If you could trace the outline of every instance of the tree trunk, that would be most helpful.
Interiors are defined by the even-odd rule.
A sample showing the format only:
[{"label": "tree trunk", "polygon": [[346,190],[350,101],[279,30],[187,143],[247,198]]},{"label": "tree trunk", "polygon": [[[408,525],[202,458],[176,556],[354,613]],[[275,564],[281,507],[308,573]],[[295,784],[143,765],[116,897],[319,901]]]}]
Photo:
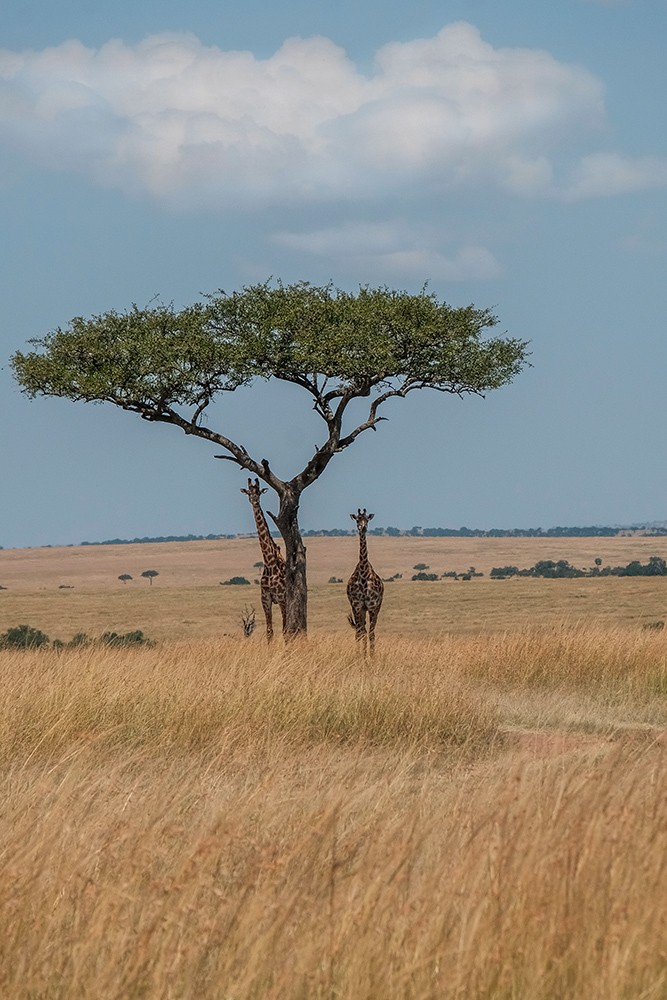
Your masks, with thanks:
[{"label": "tree trunk", "polygon": [[300,494],[289,488],[281,492],[280,510],[278,516],[273,518],[279,529],[285,544],[286,576],[286,610],[284,634],[287,638],[307,634],[307,597],[306,548],[302,539],[298,522],[298,513]]}]

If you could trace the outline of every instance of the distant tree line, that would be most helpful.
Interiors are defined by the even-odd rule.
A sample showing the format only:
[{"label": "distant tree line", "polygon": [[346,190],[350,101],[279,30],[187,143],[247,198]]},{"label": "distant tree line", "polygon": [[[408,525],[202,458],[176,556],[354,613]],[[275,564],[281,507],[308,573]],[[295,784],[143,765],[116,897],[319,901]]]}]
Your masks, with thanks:
[{"label": "distant tree line", "polygon": [[506,579],[512,577],[571,578],[583,578],[616,576],[621,577],[634,576],[667,576],[667,563],[663,558],[656,556],[651,556],[647,563],[643,564],[638,560],[634,560],[624,566],[602,566],[600,560],[596,560],[596,565],[588,569],[581,569],[571,565],[567,560],[541,560],[537,562],[530,568],[522,569],[512,565],[491,568],[490,577],[494,579]]},{"label": "distant tree line", "polygon": [[[500,528],[482,529],[465,527],[451,528],[414,526],[408,529],[402,529],[392,526],[369,529],[368,535],[394,537],[453,537],[476,538],[507,538],[606,537],[617,537],[629,531],[643,532],[647,535],[661,537],[667,536],[667,525],[652,524],[620,527],[602,526],[558,526],[546,529],[540,527],[504,529]],[[204,535],[191,533],[180,535],[166,535],[108,539],[101,541],[81,541],[80,546],[143,544],[149,543],[228,540],[243,537],[249,537],[249,533],[211,533]],[[334,528],[330,529],[313,529],[301,531],[304,537],[347,537],[357,535],[354,530]],[[274,530],[271,536],[279,538],[279,532]],[[52,548],[52,544],[46,544],[40,548]]]},{"label": "distant tree line", "polygon": [[234,534],[211,534],[204,535],[194,535],[196,534],[141,537],[137,537],[130,539],[115,538],[97,542],[83,541],[79,544],[83,546],[106,545],[137,544],[167,542],[179,542],[192,541],[211,540],[232,539],[238,537]]},{"label": "distant tree line", "polygon": [[[428,527],[414,526],[408,529],[402,529],[392,526],[369,529],[368,535],[395,537],[454,537],[477,538],[517,538],[521,537],[542,538],[569,537],[616,537],[628,531],[642,531],[652,536],[667,536],[667,526],[650,526],[616,527],[596,525],[592,526],[559,526],[548,528],[477,529],[464,526],[457,528]],[[104,545],[112,545],[235,539],[249,534],[219,533],[210,533],[205,535],[192,534],[109,539],[97,542],[81,541],[81,546]],[[355,531],[341,528],[325,529],[307,529],[302,532],[303,537],[348,537],[357,535]],[[279,537],[279,532],[271,531],[273,537]]]}]

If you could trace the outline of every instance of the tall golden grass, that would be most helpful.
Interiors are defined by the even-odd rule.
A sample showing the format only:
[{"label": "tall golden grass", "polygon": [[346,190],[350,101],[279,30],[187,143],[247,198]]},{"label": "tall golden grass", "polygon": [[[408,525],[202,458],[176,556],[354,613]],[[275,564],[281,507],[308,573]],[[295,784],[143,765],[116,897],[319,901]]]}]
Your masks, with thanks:
[{"label": "tall golden grass", "polygon": [[[318,998],[496,998],[618,1000],[667,996],[667,746],[664,741],[666,640],[657,633],[564,629],[386,644],[372,662],[360,657],[351,640],[320,638],[286,648],[249,641],[174,643],[141,650],[90,648],[54,653],[0,653],[4,692],[0,712],[0,770],[2,781],[0,912],[0,997],[36,1000],[82,998],[190,998],[218,1000]],[[555,716],[538,732],[541,699],[579,701],[589,708],[577,729]]]}]

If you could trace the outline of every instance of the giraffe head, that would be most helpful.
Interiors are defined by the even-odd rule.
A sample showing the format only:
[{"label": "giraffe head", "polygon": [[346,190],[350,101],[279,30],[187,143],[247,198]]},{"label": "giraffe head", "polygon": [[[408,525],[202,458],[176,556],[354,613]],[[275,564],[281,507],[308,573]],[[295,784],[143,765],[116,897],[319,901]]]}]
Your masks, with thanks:
[{"label": "giraffe head", "polygon": [[260,488],[259,481],[256,477],[254,484],[251,479],[248,479],[248,489],[241,489],[241,492],[247,495],[252,503],[259,500],[260,496],[268,490],[265,488]]},{"label": "giraffe head", "polygon": [[350,513],[350,517],[356,522],[359,533],[365,533],[367,529],[369,521],[374,517],[373,513],[368,514],[365,508],[362,511],[359,507],[357,514]]}]

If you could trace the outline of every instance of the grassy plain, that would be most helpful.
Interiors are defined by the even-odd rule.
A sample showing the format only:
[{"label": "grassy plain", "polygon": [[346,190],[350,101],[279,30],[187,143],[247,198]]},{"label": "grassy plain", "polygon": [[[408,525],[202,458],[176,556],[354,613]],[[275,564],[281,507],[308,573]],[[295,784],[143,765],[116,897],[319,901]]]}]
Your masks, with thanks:
[{"label": "grassy plain", "polygon": [[[239,610],[257,588],[220,587],[217,580],[251,572],[258,551],[248,542],[126,547],[0,552],[0,630],[25,621],[53,635],[143,628],[159,645],[140,649],[80,648],[59,652],[0,652],[3,693],[0,708],[0,994],[10,1000],[141,999],[166,1000],[662,1000],[667,994],[667,633],[640,625],[665,616],[667,594],[661,580],[487,581],[388,584],[375,659],[360,657],[346,619],[344,587],[325,583],[329,575],[346,576],[355,560],[351,539],[310,539],[312,635],[306,642],[267,649],[260,630],[247,642],[240,637]],[[442,571],[557,558],[589,566],[596,555],[614,564],[664,553],[655,540],[555,540],[488,552],[460,545],[451,550],[387,540],[383,576],[427,562]],[[160,572],[152,587],[143,579],[124,586],[114,578],[150,568]],[[201,564],[189,552],[200,545]]]},{"label": "grassy plain", "polygon": [[[528,567],[540,559],[568,559],[574,566],[591,567],[596,557],[613,566],[656,555],[667,557],[667,539],[634,536],[608,539],[484,539],[370,538],[371,561],[383,578],[402,572],[403,580],[387,584],[378,634],[431,636],[451,632],[497,631],[528,625],[589,622],[633,625],[667,618],[667,578],[632,578],[556,580],[513,579],[493,582],[488,576],[491,567],[511,564]],[[255,538],[222,541],[29,549],[0,551],[0,584],[9,589],[0,592],[0,631],[24,622],[66,640],[79,630],[95,635],[107,630],[122,631],[140,629],[156,639],[217,637],[238,634],[243,605],[254,606],[262,617],[257,586],[220,586],[220,582],[237,575],[256,580],[258,572],[253,565],[262,557]],[[326,583],[333,576],[347,580],[357,560],[357,541],[353,538],[308,538],[311,629],[317,633],[348,632],[345,585]],[[427,563],[435,572],[464,571],[473,566],[486,576],[472,581],[409,582],[416,563]],[[139,574],[149,568],[160,573],[152,585]],[[125,572],[134,577],[124,585],[117,578]]]}]

